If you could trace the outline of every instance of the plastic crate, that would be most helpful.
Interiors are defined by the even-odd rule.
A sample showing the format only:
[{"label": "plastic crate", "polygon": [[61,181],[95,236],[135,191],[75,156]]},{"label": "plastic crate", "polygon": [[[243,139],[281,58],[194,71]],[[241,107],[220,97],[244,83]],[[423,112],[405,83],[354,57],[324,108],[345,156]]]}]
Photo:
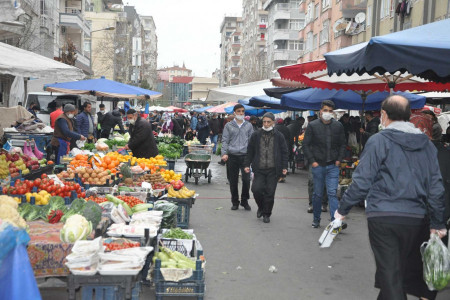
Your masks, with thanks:
[{"label": "plastic crate", "polygon": [[205,286],[204,282],[198,282],[200,283],[193,282],[185,283],[169,282],[161,281],[156,283],[155,284],[155,288],[156,300],[161,300],[165,297],[169,296],[171,297],[176,296],[197,297],[198,300],[204,300]]},{"label": "plastic crate", "polygon": [[54,165],[48,165],[44,167],[42,167],[36,170],[32,170],[29,174],[25,175],[22,175],[23,179],[32,180],[39,178],[40,178],[43,173],[44,175],[44,173],[48,175],[52,173]]},{"label": "plastic crate", "polygon": [[[119,300],[126,299],[124,289],[119,286],[96,286],[86,285],[81,288],[81,294],[82,300],[93,300],[91,299],[100,300]],[[134,287],[131,291],[131,298],[127,299],[135,300],[139,300],[140,288],[140,284],[141,283],[137,282]]]},{"label": "plastic crate", "polygon": [[140,284],[139,285],[140,278],[139,274],[135,276],[103,276],[98,274],[91,276],[78,276],[70,274],[68,277],[67,286],[69,293],[69,300],[75,300],[75,293],[78,288],[81,288],[82,296],[82,300],[89,300],[96,299],[94,300],[126,299],[139,300]]},{"label": "plastic crate", "polygon": [[192,206],[193,202],[193,198],[167,198],[168,201],[176,203],[178,207],[177,216],[177,227],[179,227],[183,229],[185,229],[189,228],[190,210]]},{"label": "plastic crate", "polygon": [[[203,251],[201,250],[197,250],[196,270],[192,270],[192,276],[174,283],[180,284],[185,283],[204,283],[205,277],[205,269],[201,267],[203,262],[199,259],[202,254],[203,256]],[[155,285],[160,282],[170,282],[165,280],[160,270],[161,268],[161,260],[156,258],[155,263],[153,278]]]}]

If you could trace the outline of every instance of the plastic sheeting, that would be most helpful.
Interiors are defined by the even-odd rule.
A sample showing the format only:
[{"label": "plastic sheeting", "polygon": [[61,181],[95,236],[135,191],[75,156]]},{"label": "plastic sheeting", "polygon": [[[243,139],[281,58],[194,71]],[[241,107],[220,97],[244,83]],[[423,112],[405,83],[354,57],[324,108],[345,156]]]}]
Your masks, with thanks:
[{"label": "plastic sheeting", "polygon": [[26,50],[22,49],[0,42],[0,74],[9,74],[15,76],[42,78],[46,78],[54,80],[75,80],[84,78],[84,74],[80,69],[54,60]]}]

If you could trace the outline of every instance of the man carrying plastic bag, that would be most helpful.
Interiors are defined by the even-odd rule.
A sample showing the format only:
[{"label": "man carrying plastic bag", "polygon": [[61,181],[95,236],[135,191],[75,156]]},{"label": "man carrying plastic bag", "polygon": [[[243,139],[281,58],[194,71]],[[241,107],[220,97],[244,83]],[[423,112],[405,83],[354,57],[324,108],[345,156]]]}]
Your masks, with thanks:
[{"label": "man carrying plastic bag", "polygon": [[353,182],[342,198],[339,209],[335,212],[335,218],[342,220],[349,212],[352,206],[366,199],[367,203],[366,213],[368,220],[369,237],[376,263],[375,287],[380,289],[378,300],[405,300],[407,293],[423,299],[435,299],[437,292],[429,290],[424,280],[420,249],[421,244],[429,239],[430,233],[437,234],[442,237],[446,234],[444,216],[444,189],[437,159],[436,149],[427,136],[409,122],[411,114],[409,102],[405,97],[395,95],[383,100],[381,114],[381,125],[386,128],[369,139],[363,152],[358,167],[353,174]]}]

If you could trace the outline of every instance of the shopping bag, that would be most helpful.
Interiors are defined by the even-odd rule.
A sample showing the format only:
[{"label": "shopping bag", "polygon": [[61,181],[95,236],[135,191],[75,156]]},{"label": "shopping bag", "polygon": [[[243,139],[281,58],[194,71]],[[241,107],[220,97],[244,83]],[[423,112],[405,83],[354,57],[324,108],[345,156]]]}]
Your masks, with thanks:
[{"label": "shopping bag", "polygon": [[450,256],[449,249],[446,247],[437,234],[431,234],[430,239],[422,244],[420,249],[422,256],[423,265],[424,279],[427,285],[430,290],[441,290],[445,288],[450,281]]},{"label": "shopping bag", "polygon": [[342,229],[342,221],[337,219],[333,220],[335,221],[330,222],[324,230],[318,241],[321,248],[326,248],[330,247],[335,237],[339,234]]},{"label": "shopping bag", "polygon": [[348,145],[352,147],[353,146],[357,146],[358,143],[357,142],[356,133],[355,132],[351,132],[350,134],[349,132]]}]

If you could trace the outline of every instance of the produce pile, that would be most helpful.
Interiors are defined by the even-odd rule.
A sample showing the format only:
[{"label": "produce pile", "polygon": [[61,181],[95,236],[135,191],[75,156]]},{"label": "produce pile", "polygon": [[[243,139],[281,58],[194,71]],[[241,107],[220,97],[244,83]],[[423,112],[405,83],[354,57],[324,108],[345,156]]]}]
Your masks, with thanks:
[{"label": "produce pile", "polygon": [[164,137],[160,137],[156,138],[159,153],[167,159],[171,159],[171,160],[175,159],[180,158],[183,151],[184,140],[177,136],[162,136]]},{"label": "produce pile", "polygon": [[160,247],[160,252],[155,252],[153,259],[154,264],[157,258],[161,260],[161,268],[187,269],[196,270],[196,263],[181,253],[177,251],[173,251],[165,247]]},{"label": "produce pile", "polygon": [[0,198],[0,224],[1,226],[2,222],[6,222],[12,225],[13,226],[22,228],[26,228],[27,225],[25,221],[18,211],[18,203],[11,197],[3,195],[1,195]]},{"label": "produce pile", "polygon": [[112,251],[125,249],[137,247],[140,247],[140,243],[131,241],[131,240],[123,238],[109,238],[103,240],[103,246],[107,247],[106,248],[105,251],[107,252]]},{"label": "produce pile", "polygon": [[[195,190],[190,190],[185,187],[183,182],[182,181],[172,182],[168,189],[168,197],[171,198],[184,198],[184,199],[188,198],[192,198],[195,194]],[[179,190],[174,190],[177,189]]]},{"label": "produce pile", "polygon": [[172,228],[166,231],[162,236],[163,238],[176,239],[193,239],[193,235],[188,233],[177,227],[178,228]]},{"label": "produce pile", "polygon": [[103,171],[108,171],[113,174],[117,173],[117,167],[119,166],[120,162],[116,157],[112,156],[105,156],[102,158],[96,154],[96,155],[77,154],[74,159],[70,161],[70,169],[76,169],[80,167],[83,167],[87,169],[92,168],[99,168]]},{"label": "produce pile", "polygon": [[[86,192],[82,192],[82,189],[80,185],[74,182],[63,182],[63,185],[58,184],[57,185],[53,179],[49,179],[46,174],[42,174],[40,178],[35,179],[34,181],[30,180],[26,180],[22,181],[19,179],[16,180],[14,186],[3,187],[3,194],[16,195],[26,195],[28,201],[32,196],[36,196],[36,201],[43,202],[41,204],[47,204],[42,201],[44,199],[38,199],[39,196],[44,197],[48,195],[45,193],[41,193],[42,190],[48,193],[52,196],[69,197],[71,196],[72,192],[76,192],[77,197],[84,197]],[[33,188],[37,188],[37,194],[31,195]]]},{"label": "produce pile", "polygon": [[45,167],[47,164],[52,165],[54,161],[48,161],[48,163],[46,159],[38,159],[35,155],[33,157],[19,153],[11,154],[2,149],[0,152],[0,179],[4,179],[10,176],[13,178],[20,176],[19,170],[23,175],[29,174],[31,170],[37,170],[41,167]]},{"label": "produce pile", "polygon": [[57,175],[59,179],[63,180],[68,179],[73,179],[77,177],[84,183],[92,185],[105,185],[107,182],[112,180],[111,174],[111,170],[107,170],[100,168],[93,169],[89,167],[81,167],[74,170],[70,169],[62,172]]}]

